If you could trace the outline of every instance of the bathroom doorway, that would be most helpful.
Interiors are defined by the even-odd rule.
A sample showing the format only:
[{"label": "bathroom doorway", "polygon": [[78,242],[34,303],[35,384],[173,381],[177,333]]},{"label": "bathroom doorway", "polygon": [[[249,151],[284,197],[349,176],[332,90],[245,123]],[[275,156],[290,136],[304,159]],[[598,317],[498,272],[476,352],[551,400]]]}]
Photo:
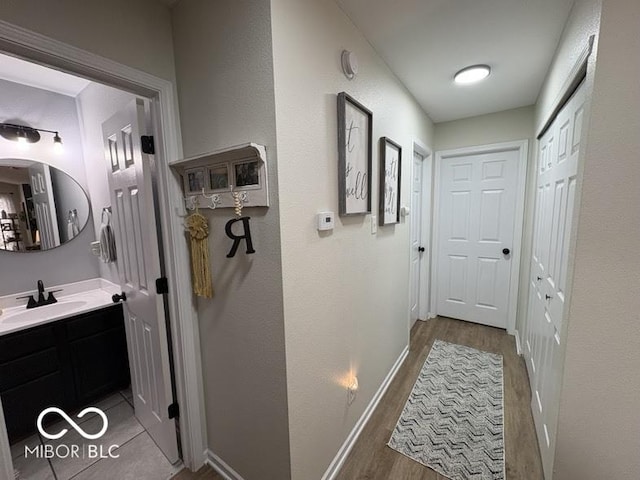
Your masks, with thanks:
[{"label": "bathroom doorway", "polygon": [[[143,395],[146,402],[156,404],[151,410],[155,415],[172,416],[174,453],[162,454],[152,428],[145,429],[133,413],[135,407],[134,392],[121,383],[118,387],[90,404],[104,412],[115,436],[109,445],[117,445],[121,449],[120,460],[111,457],[103,452],[98,457],[84,458],[85,462],[66,463],[44,457],[29,463],[24,455],[22,465],[18,454],[28,446],[32,452],[36,446],[59,445],[59,440],[45,439],[40,433],[15,441],[11,453],[14,465],[23,466],[24,478],[35,478],[33,471],[43,472],[43,478],[82,478],[94,471],[106,469],[111,477],[117,464],[122,465],[127,454],[125,447],[129,445],[129,451],[136,451],[135,455],[129,457],[142,457],[151,466],[166,466],[168,471],[173,468],[172,463],[179,459],[180,446],[185,465],[197,469],[202,463],[202,449],[201,410],[190,406],[200,402],[201,391],[199,385],[200,380],[192,378],[199,353],[199,349],[192,346],[197,343],[197,335],[185,325],[193,322],[193,312],[190,303],[190,294],[180,291],[190,284],[178,280],[189,276],[180,265],[188,265],[188,261],[181,264],[180,250],[174,247],[178,236],[167,207],[170,203],[169,197],[180,190],[170,191],[178,184],[168,179],[169,169],[157,168],[162,157],[151,158],[151,165],[157,167],[155,178],[146,180],[155,194],[152,204],[162,225],[157,228],[157,239],[161,242],[159,252],[167,250],[177,252],[165,262],[160,262],[166,270],[167,283],[175,287],[159,301],[163,310],[170,312],[175,321],[171,327],[162,331],[164,345],[154,360],[148,363],[160,368],[154,372],[147,372],[149,378],[157,375],[159,371],[174,373],[175,385],[168,381],[163,388],[173,402],[169,406],[154,393]],[[172,111],[167,112],[167,104],[171,105],[173,100],[159,99],[152,89],[141,87],[148,78],[143,78],[136,88],[120,90],[89,80],[87,85],[81,90],[82,100],[78,102],[78,112],[82,141],[81,155],[86,163],[84,172],[80,184],[89,193],[93,222],[89,221],[86,232],[94,232],[93,238],[97,238],[109,207],[113,215],[114,206],[109,198],[109,188],[106,179],[107,168],[102,140],[102,122],[108,119],[107,114],[114,114],[116,107],[137,99],[141,101],[144,114],[143,127],[155,136],[159,153],[166,155],[169,151],[174,159],[179,157],[179,143],[176,138],[159,137],[160,132],[166,132],[169,125],[173,122]],[[96,278],[71,283],[93,282],[91,286],[121,295],[119,263],[99,264]],[[97,417],[88,415],[81,419],[75,418],[82,431],[90,433],[90,422],[99,424]],[[83,254],[76,259],[59,266],[58,271],[74,270]],[[111,110],[97,114],[86,106],[98,104],[107,105]],[[82,177],[82,172],[67,165],[64,172]],[[127,365],[135,364],[130,360],[139,354],[129,350]],[[170,85],[162,85],[157,89],[164,94],[171,89]],[[178,404],[180,404],[183,418],[177,424]],[[71,247],[63,246],[52,250],[53,255]],[[129,377],[142,377],[143,371],[129,373]],[[148,286],[156,290],[155,278],[151,278]],[[147,346],[147,338],[140,338],[141,345]],[[65,51],[72,57],[79,52]],[[37,252],[42,257],[50,252]],[[51,470],[51,477],[46,471],[47,465]],[[90,246],[83,244],[77,251]],[[46,282],[48,287],[58,282]],[[51,432],[56,433],[56,428],[51,427]],[[129,348],[132,340],[127,337]],[[0,450],[4,447],[0,438]],[[146,209],[145,215],[153,214]],[[175,364],[171,364],[171,358],[175,359]],[[76,430],[73,434],[82,434]],[[159,475],[166,474],[165,469]],[[6,32],[0,32],[1,37]],[[79,235],[76,242],[81,240]],[[122,78],[117,83],[122,83]]]}]

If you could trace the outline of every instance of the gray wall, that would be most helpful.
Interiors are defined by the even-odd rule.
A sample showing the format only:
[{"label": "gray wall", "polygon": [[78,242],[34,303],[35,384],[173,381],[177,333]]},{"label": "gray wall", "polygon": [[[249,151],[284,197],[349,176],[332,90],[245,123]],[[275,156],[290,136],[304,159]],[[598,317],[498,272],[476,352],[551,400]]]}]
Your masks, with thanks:
[{"label": "gray wall", "polygon": [[[273,0],[271,4],[274,45],[274,62],[278,143],[283,276],[292,479],[316,480],[321,478],[409,342],[410,217],[403,218],[399,224],[378,227],[375,235],[371,234],[372,215],[340,217],[338,211],[337,93],[345,90],[373,112],[372,179],[372,210],[376,215],[378,207],[379,138],[387,135],[403,147],[401,203],[410,206],[412,152],[414,139],[433,148],[433,124],[428,116],[335,2],[324,0]],[[343,75],[340,65],[340,53],[345,47],[357,54],[360,74],[350,81]],[[318,234],[315,223],[317,211],[336,211],[334,231]],[[349,406],[346,388],[354,376],[358,377],[359,387],[355,400]]]},{"label": "gray wall", "polygon": [[53,1],[31,0],[10,1],[0,1],[0,19],[63,42],[108,58],[171,81],[175,78],[169,9],[158,0],[59,0]]},{"label": "gray wall", "polygon": [[[54,153],[52,136],[44,133],[40,142],[30,145],[28,150],[23,150],[15,143],[0,138],[0,158],[14,158],[40,161],[53,166],[72,176],[80,185],[86,188],[86,179],[82,153],[82,144],[76,106],[74,98],[6,81],[0,80],[0,104],[2,108],[0,115],[0,121],[24,124],[59,131],[64,143],[63,153]],[[0,295],[6,295],[35,289],[35,282],[41,278],[47,286],[57,285],[98,277],[98,259],[90,254],[89,244],[95,238],[91,228],[84,230],[71,242],[49,251],[22,253],[0,252],[0,267],[3,272],[12,272],[12,275],[0,274]]]},{"label": "gray wall", "polygon": [[224,232],[224,224],[234,216],[233,210],[205,211],[210,223],[210,255],[213,268],[214,298],[198,300],[209,448],[247,480],[284,480],[290,478],[280,241],[274,93],[270,21],[270,2],[266,0],[183,0],[173,8],[174,45],[185,157],[246,142],[256,142],[267,147],[270,199],[271,207],[244,210],[250,216],[255,255],[245,255],[242,250],[233,258],[225,258],[232,244]]}]

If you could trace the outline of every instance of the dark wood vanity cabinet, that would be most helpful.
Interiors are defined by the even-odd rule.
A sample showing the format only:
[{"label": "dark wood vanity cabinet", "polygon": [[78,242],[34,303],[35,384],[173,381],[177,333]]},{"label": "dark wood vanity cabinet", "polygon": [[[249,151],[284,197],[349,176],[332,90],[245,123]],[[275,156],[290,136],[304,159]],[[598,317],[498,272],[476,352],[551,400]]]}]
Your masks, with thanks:
[{"label": "dark wood vanity cabinet", "polygon": [[16,441],[36,431],[36,420],[41,411],[50,406],[57,406],[69,413],[87,406],[92,402],[115,390],[126,388],[130,382],[126,339],[122,308],[119,304],[0,337],[0,394],[10,441]]}]

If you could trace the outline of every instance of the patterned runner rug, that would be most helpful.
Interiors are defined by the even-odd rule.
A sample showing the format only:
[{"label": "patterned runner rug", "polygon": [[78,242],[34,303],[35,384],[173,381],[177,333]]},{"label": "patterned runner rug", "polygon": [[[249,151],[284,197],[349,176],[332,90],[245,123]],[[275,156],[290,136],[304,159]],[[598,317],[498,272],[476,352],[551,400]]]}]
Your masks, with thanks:
[{"label": "patterned runner rug", "polygon": [[453,480],[504,480],[503,397],[503,356],[480,351],[469,347],[436,340],[408,399],[388,444],[391,448]]}]

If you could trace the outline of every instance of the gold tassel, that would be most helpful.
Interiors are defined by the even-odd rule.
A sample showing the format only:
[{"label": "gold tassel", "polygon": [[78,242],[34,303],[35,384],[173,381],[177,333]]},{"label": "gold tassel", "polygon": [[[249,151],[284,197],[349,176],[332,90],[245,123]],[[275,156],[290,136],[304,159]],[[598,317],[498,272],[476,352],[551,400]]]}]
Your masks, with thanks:
[{"label": "gold tassel", "polygon": [[209,252],[207,239],[209,234],[208,223],[206,218],[197,210],[186,218],[185,225],[190,235],[191,241],[191,246],[192,280],[194,293],[198,296],[208,298],[212,298],[213,294],[212,280],[210,271]]}]

